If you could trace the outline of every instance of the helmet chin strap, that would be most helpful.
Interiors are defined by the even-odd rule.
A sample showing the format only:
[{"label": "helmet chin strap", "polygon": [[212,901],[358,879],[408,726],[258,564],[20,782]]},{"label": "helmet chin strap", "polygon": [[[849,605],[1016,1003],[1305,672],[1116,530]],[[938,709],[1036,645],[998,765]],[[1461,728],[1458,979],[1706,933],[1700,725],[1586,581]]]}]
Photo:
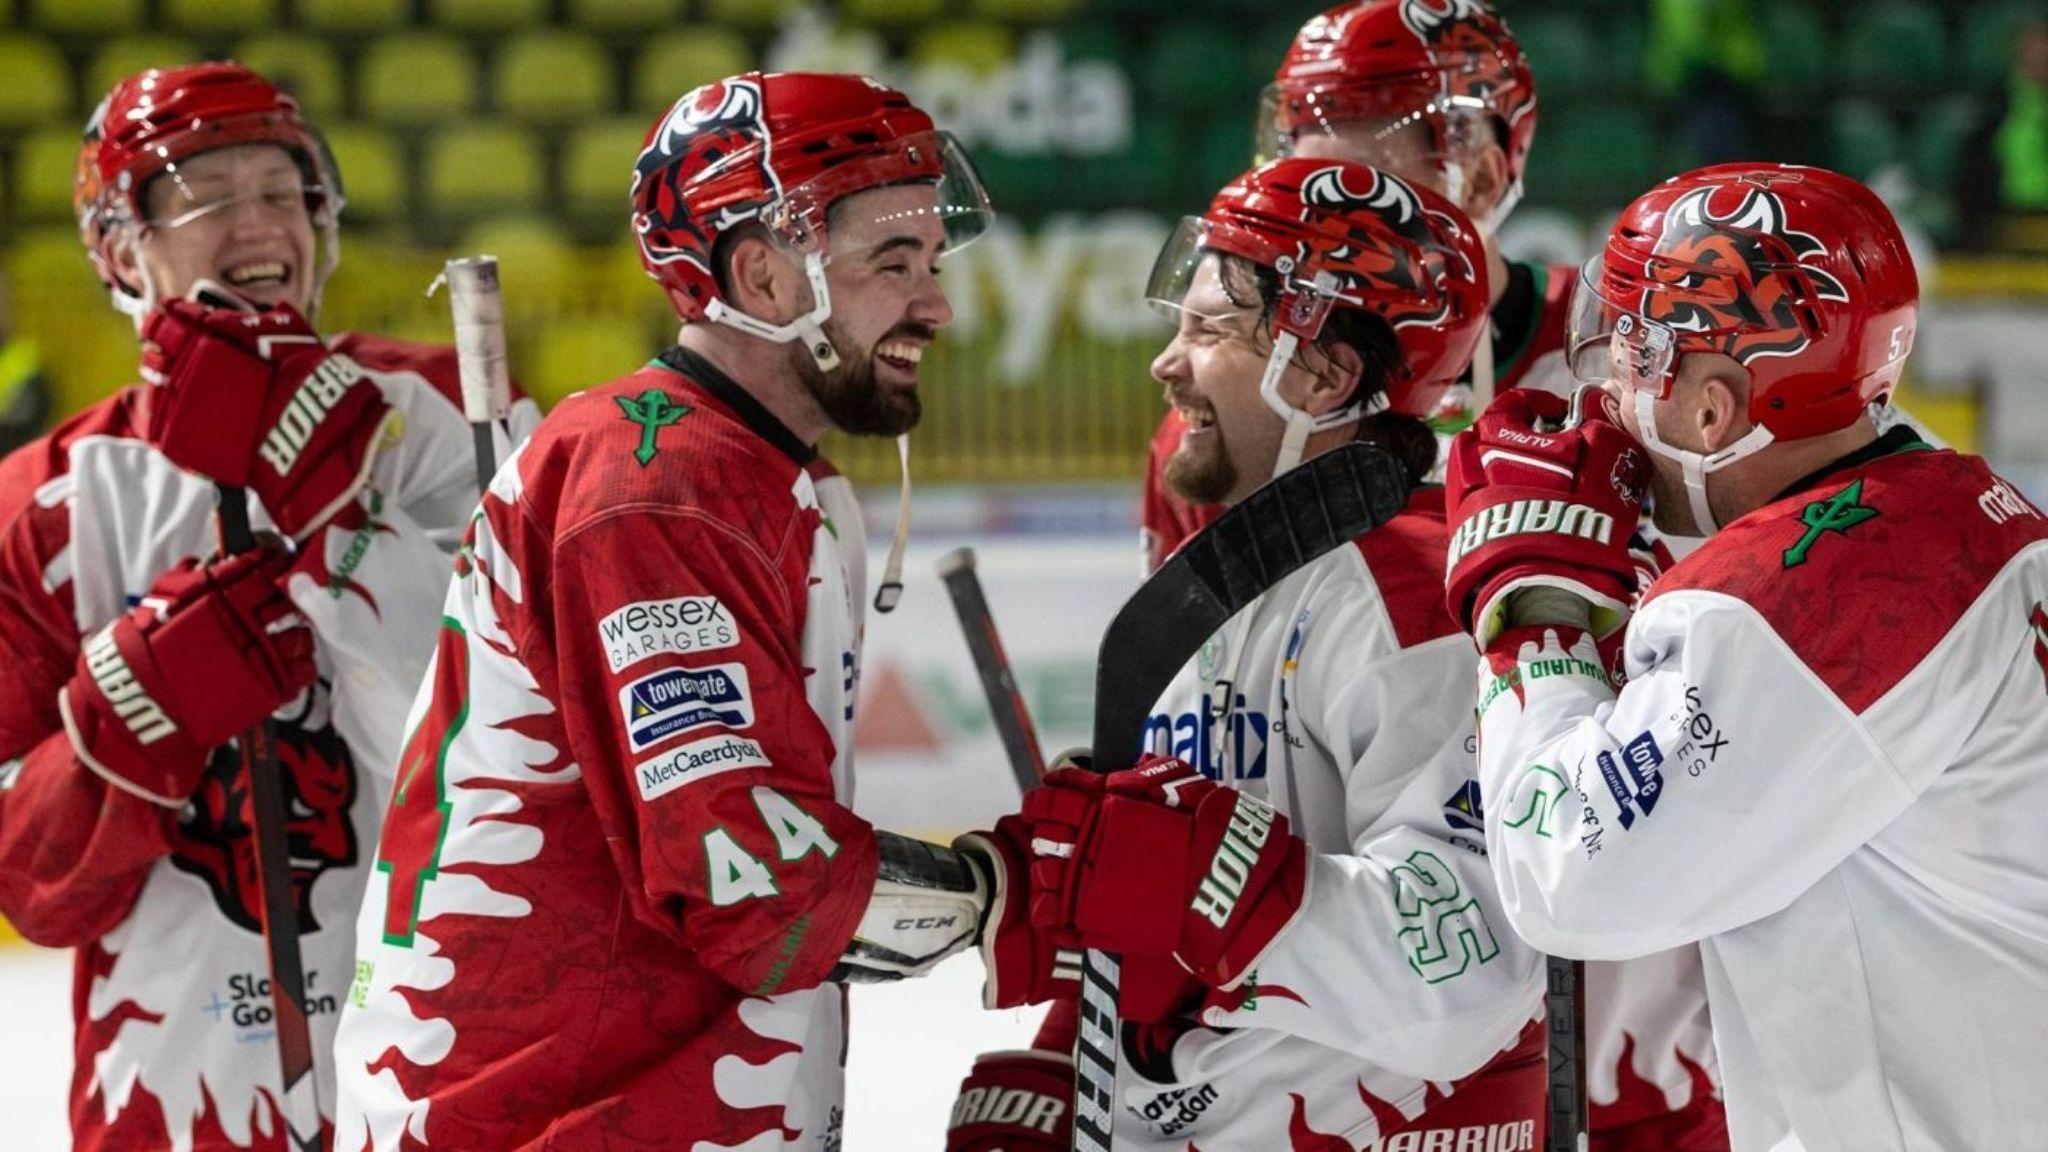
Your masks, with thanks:
[{"label": "helmet chin strap", "polygon": [[1655,423],[1656,398],[1645,391],[1637,391],[1634,398],[1640,435],[1646,448],[1680,464],[1696,527],[1700,535],[1711,534],[1720,528],[1711,509],[1706,483],[1708,475],[1769,445],[1775,439],[1769,429],[1759,424],[1733,444],[1717,452],[1704,454],[1674,447],[1661,439]]},{"label": "helmet chin strap", "polygon": [[1307,440],[1313,433],[1358,423],[1367,413],[1365,404],[1354,401],[1317,417],[1289,403],[1279,392],[1280,379],[1298,347],[1299,339],[1294,333],[1283,330],[1277,335],[1260,383],[1260,396],[1269,407],[1287,422],[1273,472],[1275,478],[1300,464]]},{"label": "helmet chin strap", "polygon": [[832,304],[826,280],[822,252],[812,251],[804,254],[804,268],[816,302],[810,312],[786,324],[772,324],[729,306],[721,299],[713,299],[705,308],[706,318],[776,344],[785,344],[801,339],[821,371],[831,371],[841,364],[840,356],[821,327],[832,316]]}]

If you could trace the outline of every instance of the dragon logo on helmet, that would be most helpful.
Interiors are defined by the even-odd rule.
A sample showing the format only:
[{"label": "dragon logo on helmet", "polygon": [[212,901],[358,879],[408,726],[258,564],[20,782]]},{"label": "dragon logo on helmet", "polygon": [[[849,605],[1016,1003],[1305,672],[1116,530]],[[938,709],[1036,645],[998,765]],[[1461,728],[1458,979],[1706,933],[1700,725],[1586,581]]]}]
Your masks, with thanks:
[{"label": "dragon logo on helmet", "polygon": [[[1717,350],[1745,364],[1763,357],[1796,355],[1810,346],[1814,337],[1802,324],[1802,295],[1845,303],[1850,295],[1841,281],[1816,263],[1828,250],[1817,237],[1790,227],[1785,201],[1762,179],[1742,180],[1742,199],[1732,211],[1716,213],[1712,201],[1726,186],[1700,187],[1684,194],[1667,210],[1651,257],[1644,266],[1653,287],[1645,289],[1643,315],[1681,333],[1727,333],[1716,341]],[[1732,276],[1739,290],[1701,292],[1702,269],[1715,276]]]},{"label": "dragon logo on helmet", "polygon": [[[1446,215],[1428,209],[1414,188],[1394,175],[1369,168],[1373,184],[1361,193],[1346,185],[1344,167],[1335,164],[1310,173],[1301,184],[1300,197],[1306,210],[1337,215],[1370,212],[1384,227],[1405,242],[1408,250],[1374,239],[1361,224],[1350,224],[1351,240],[1322,252],[1320,265],[1340,277],[1344,295],[1363,294],[1383,300],[1394,297],[1432,300],[1430,307],[1376,308],[1393,327],[1439,323],[1447,318],[1451,301],[1438,282],[1447,269],[1430,260],[1412,258],[1410,252],[1425,253],[1444,250],[1438,234],[1458,231],[1459,225]],[[1461,274],[1471,275],[1473,270],[1466,266]]]},{"label": "dragon logo on helmet", "polygon": [[[720,229],[756,216],[779,199],[782,191],[768,156],[770,138],[763,119],[763,94],[757,81],[738,77],[705,85],[681,97],[654,131],[636,161],[632,187],[633,225],[650,260],[657,264],[683,260],[709,272],[711,235]],[[747,155],[754,193],[722,202],[710,217],[700,218],[690,203],[684,184],[707,174],[736,153]]]}]

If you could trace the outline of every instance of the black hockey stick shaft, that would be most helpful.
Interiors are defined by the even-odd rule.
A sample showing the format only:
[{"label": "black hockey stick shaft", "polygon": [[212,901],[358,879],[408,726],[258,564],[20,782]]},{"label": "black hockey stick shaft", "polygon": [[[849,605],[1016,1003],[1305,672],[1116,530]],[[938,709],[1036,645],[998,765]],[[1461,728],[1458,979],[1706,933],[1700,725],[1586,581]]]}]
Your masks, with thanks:
[{"label": "black hockey stick shaft", "polygon": [[[320,1152],[322,1132],[295,887],[290,865],[288,815],[273,720],[266,716],[242,735],[241,746],[244,773],[251,796],[262,928],[268,959],[273,1011],[283,1083],[281,1105],[288,1134],[297,1152]],[[223,550],[231,554],[251,551],[256,545],[249,519],[245,493],[238,487],[218,485],[218,523]]]},{"label": "black hockey stick shaft", "polygon": [[1021,793],[1036,785],[1046,764],[1027,706],[1018,687],[978,575],[974,550],[964,547],[942,556],[935,566],[950,595],[995,725]]},{"label": "black hockey stick shaft", "polygon": [[[1152,707],[1182,667],[1217,630],[1287,576],[1392,518],[1405,506],[1411,486],[1405,467],[1377,445],[1357,441],[1309,460],[1259,488],[1186,543],[1126,602],[1105,633],[1098,658],[1093,733],[1093,767],[1102,773],[1129,767],[1137,761]],[[1111,1152],[1117,1065],[1119,1061],[1118,968],[1114,956],[1092,949],[1084,957],[1075,1057],[1076,1090],[1072,1146],[1079,1152]]]},{"label": "black hockey stick shaft", "polygon": [[1584,989],[1585,963],[1551,955],[1546,960],[1546,1013],[1548,1021],[1548,1094],[1549,1116],[1547,1152],[1589,1152],[1589,1112],[1586,1083],[1587,1058]]}]

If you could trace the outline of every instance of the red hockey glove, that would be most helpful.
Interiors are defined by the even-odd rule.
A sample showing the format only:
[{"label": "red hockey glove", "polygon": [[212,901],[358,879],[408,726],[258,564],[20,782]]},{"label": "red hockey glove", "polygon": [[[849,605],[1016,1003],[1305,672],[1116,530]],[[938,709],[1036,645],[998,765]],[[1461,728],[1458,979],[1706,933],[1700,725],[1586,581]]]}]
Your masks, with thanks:
[{"label": "red hockey glove", "polygon": [[211,751],[293,698],[314,681],[313,635],[279,586],[292,558],[278,550],[260,549],[205,566],[189,559],[160,578],[139,606],[85,640],[75,674],[59,693],[59,707],[67,733],[80,760],[113,785],[162,805],[179,808],[197,787]]},{"label": "red hockey glove", "polygon": [[1545,585],[1570,592],[1591,604],[1594,633],[1604,636],[1618,628],[1634,598],[1638,572],[1629,547],[1649,473],[1643,450],[1593,406],[1579,423],[1565,428],[1573,401],[1534,389],[1514,389],[1497,396],[1473,427],[1459,434],[1451,443],[1446,482],[1448,520],[1453,526],[1447,569],[1447,599],[1450,610],[1484,646],[1503,627],[1507,593]]},{"label": "red hockey glove", "polygon": [[1051,1051],[1029,1050],[981,1054],[963,1082],[952,1111],[945,1152],[1065,1152],[1070,1146],[1074,1071],[1070,1057]]},{"label": "red hockey glove", "polygon": [[984,1004],[989,1009],[1008,1008],[1079,995],[1080,954],[1075,950],[1057,947],[1048,933],[1030,924],[1029,897],[1030,827],[1022,817],[1013,815],[1000,819],[993,830],[966,833],[953,842],[954,850],[981,866],[990,878],[991,898],[982,919],[977,942],[985,965]]},{"label": "red hockey glove", "polygon": [[1033,922],[1052,931],[1055,940],[1141,957],[1170,957],[1211,987],[1233,987],[1294,918],[1303,901],[1307,868],[1307,845],[1289,831],[1286,819],[1257,797],[1218,786],[1181,761],[1150,756],[1134,768],[1105,776],[1077,768],[1057,769],[1023,801],[1038,858],[1033,865]]},{"label": "red hockey glove", "polygon": [[299,541],[321,526],[362,487],[392,415],[380,392],[351,357],[329,351],[302,316],[286,305],[255,313],[173,299],[152,312],[143,325],[143,375],[152,385],[146,435],[174,464],[227,485],[250,488],[284,533]]}]

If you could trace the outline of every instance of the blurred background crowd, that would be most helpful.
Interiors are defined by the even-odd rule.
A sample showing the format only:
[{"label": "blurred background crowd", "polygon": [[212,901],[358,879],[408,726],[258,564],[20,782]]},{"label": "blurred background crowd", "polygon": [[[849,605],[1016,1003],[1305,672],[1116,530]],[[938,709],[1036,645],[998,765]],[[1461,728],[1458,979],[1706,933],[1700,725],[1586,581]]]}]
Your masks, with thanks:
[{"label": "blurred background crowd", "polygon": [[[920,479],[967,485],[1063,486],[1088,514],[1120,519],[1161,404],[1144,369],[1164,330],[1139,299],[1143,278],[1170,225],[1250,161],[1254,101],[1294,31],[1318,6],[1212,0],[353,0],[0,0],[0,419],[13,443],[133,377],[134,340],[90,273],[72,227],[71,179],[81,125],[114,79],[145,67],[232,54],[293,89],[329,138],[345,182],[344,255],[321,325],[448,341],[445,304],[422,293],[446,256],[490,250],[503,260],[515,372],[543,403],[635,367],[671,338],[669,309],[641,273],[625,229],[627,175],[646,126],[692,85],[752,67],[862,70],[897,82],[968,143],[1005,218],[998,234],[963,253],[948,274],[961,320],[926,365],[926,421],[918,437]],[[1991,455],[2039,496],[2048,467],[2048,329],[2037,323],[2048,292],[2048,6],[2038,2],[1906,0],[1504,0],[1499,5],[1539,78],[1540,122],[1524,202],[1503,233],[1511,256],[1576,261],[1619,207],[1660,177],[1710,160],[1766,158],[1826,165],[1873,183],[1910,227],[1929,304],[1905,399],[1942,436]],[[835,446],[857,479],[887,483],[894,461],[883,442]]]}]

